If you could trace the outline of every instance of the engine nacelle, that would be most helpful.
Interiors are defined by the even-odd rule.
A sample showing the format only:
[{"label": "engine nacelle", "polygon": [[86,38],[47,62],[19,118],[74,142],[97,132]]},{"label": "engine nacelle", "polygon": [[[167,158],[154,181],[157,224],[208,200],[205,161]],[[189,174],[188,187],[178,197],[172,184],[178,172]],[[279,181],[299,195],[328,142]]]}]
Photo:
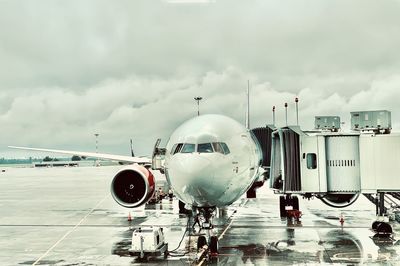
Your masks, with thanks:
[{"label": "engine nacelle", "polygon": [[337,208],[343,208],[349,206],[355,202],[358,198],[359,197],[359,193],[354,193],[356,194],[328,194],[318,198],[322,201],[322,202],[329,206]]},{"label": "engine nacelle", "polygon": [[153,174],[149,170],[144,167],[140,165],[135,164],[122,169],[115,175],[111,184],[111,193],[115,201],[122,206],[129,208],[133,208],[138,207],[146,203],[153,195],[155,191],[155,180]]}]

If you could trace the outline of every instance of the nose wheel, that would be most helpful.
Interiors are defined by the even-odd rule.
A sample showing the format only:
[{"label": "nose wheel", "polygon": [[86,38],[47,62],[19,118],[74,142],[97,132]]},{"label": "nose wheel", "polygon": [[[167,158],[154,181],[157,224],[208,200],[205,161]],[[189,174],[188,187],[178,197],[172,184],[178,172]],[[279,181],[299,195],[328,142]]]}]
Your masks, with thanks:
[{"label": "nose wheel", "polygon": [[207,240],[205,236],[203,235],[202,235],[198,237],[197,244],[197,251],[198,251],[202,248],[207,244]]},{"label": "nose wheel", "polygon": [[218,240],[217,236],[211,236],[210,239],[209,248],[211,253],[213,254],[217,254],[218,252]]}]

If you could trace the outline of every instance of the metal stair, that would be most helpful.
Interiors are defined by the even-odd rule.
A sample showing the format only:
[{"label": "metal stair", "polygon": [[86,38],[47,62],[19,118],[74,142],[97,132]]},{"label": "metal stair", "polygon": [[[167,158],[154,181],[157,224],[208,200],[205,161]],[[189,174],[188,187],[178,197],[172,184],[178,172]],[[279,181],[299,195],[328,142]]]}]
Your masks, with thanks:
[{"label": "metal stair", "polygon": [[[380,213],[382,214],[395,213],[395,219],[399,221],[400,223],[400,218],[398,214],[400,211],[400,193],[394,192],[387,192],[389,193],[384,193],[384,204],[382,205],[380,204],[379,199],[379,195],[377,194],[363,194],[368,200],[376,206],[376,211],[377,215]],[[383,208],[383,212],[379,211],[379,208]]]}]

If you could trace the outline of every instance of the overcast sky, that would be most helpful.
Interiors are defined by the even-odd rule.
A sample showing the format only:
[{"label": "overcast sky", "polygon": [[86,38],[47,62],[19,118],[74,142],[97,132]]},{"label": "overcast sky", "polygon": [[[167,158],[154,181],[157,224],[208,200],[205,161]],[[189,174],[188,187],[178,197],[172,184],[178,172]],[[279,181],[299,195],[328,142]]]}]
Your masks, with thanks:
[{"label": "overcast sky", "polygon": [[94,151],[95,147],[94,133],[99,133],[99,151],[129,155],[129,139],[133,137],[135,150],[138,155],[150,154],[155,140],[159,137],[166,141],[176,126],[197,114],[197,107],[192,97],[202,96],[201,113],[220,113],[244,122],[246,85],[249,79],[251,86],[251,125],[255,128],[272,122],[272,105],[277,105],[277,122],[284,125],[284,103],[289,102],[289,122],[295,124],[294,97],[299,96],[300,122],[304,129],[312,129],[315,115],[339,115],[348,125],[350,121],[349,111],[383,109],[391,110],[394,128],[400,131],[400,1],[331,1],[315,0],[293,1],[270,1],[260,0],[226,1],[218,0],[207,3],[178,4],[160,0],[128,1],[62,1],[52,0],[32,1],[0,1],[0,157],[15,155],[5,146],[12,145]]}]

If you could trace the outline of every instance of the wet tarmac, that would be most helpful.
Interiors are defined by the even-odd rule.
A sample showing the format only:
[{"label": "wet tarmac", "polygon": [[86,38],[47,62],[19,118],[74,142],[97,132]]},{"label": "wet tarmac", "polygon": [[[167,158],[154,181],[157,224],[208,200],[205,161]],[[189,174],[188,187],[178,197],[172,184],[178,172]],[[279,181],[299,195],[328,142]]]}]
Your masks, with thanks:
[{"label": "wet tarmac", "polygon": [[[258,189],[258,199],[242,199],[226,209],[224,215],[216,218],[214,231],[219,238],[219,257],[196,261],[196,242],[198,233],[191,230],[179,246],[187,225],[187,217],[178,214],[177,199],[170,202],[167,198],[160,203],[131,211],[132,221],[127,220],[129,210],[119,206],[114,202],[109,192],[111,178],[120,167],[111,166],[107,167],[84,167],[68,168],[26,169],[7,168],[5,172],[0,172],[0,265],[183,265],[209,264],[228,265],[298,265],[335,264],[352,265],[361,263],[368,264],[400,265],[400,227],[398,223],[393,224],[395,233],[392,239],[376,239],[370,228],[375,216],[375,207],[362,196],[354,205],[344,209],[332,209],[317,200],[310,201],[300,200],[300,207],[303,213],[300,224],[280,219],[278,208],[279,198],[266,188]],[[150,258],[146,263],[129,256],[130,240],[133,229],[139,227],[145,228],[149,226],[163,226],[170,250],[176,249],[166,261],[161,257]],[[343,229],[340,225],[339,218],[342,214],[345,220]]]}]

